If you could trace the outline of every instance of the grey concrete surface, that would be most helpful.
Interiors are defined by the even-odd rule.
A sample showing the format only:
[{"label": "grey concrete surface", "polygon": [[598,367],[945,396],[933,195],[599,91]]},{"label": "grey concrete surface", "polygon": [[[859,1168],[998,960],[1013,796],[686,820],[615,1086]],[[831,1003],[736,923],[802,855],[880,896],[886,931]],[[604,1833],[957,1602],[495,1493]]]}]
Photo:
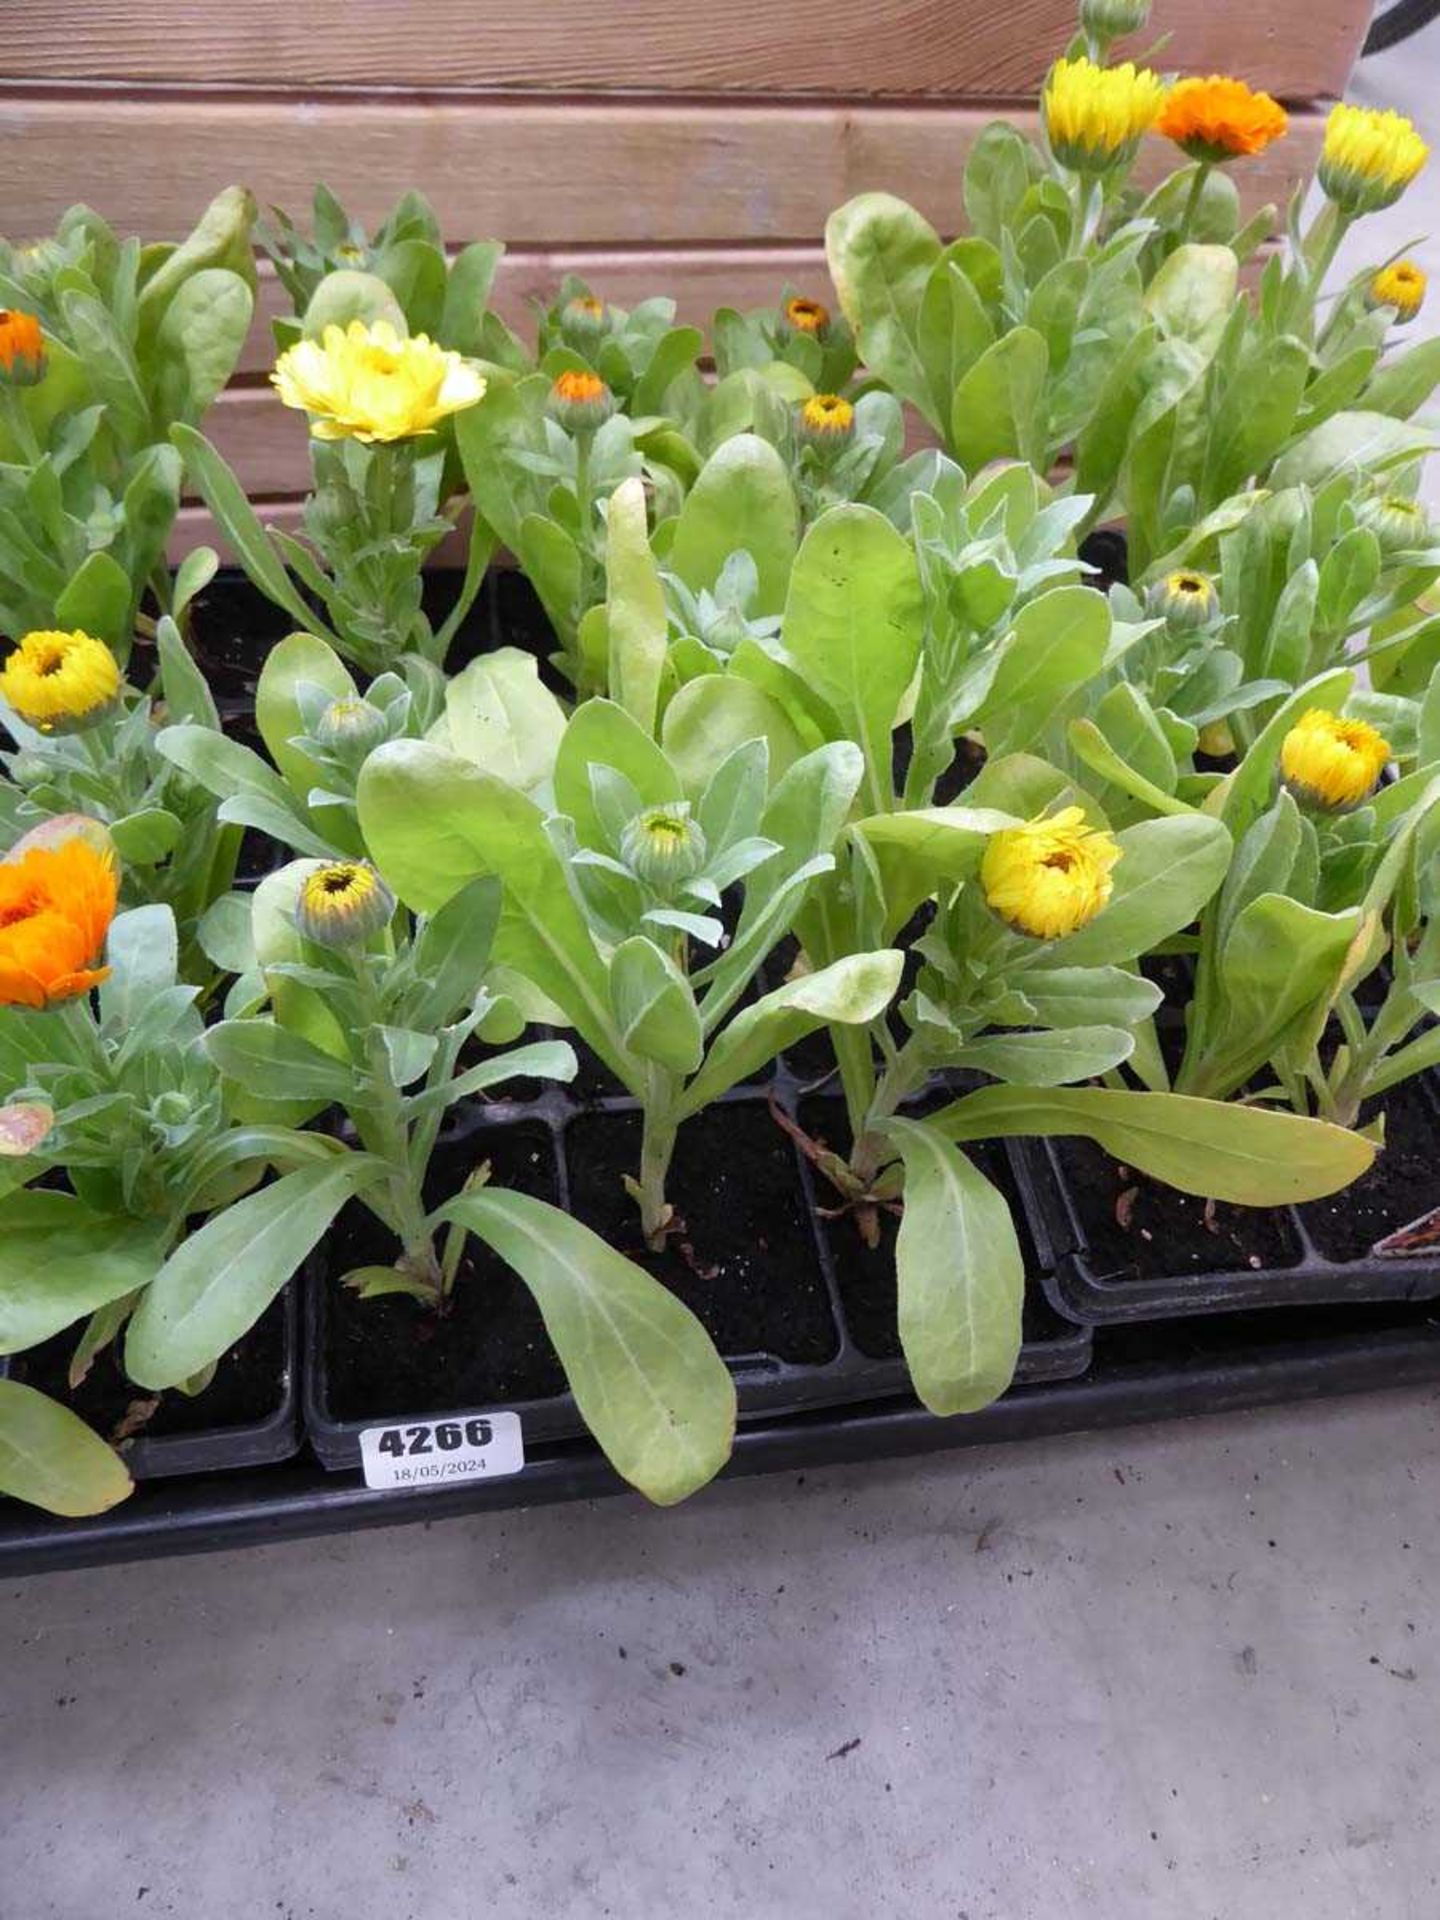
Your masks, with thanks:
[{"label": "grey concrete surface", "polygon": [[1440,1397],[1431,1391],[724,1486],[667,1515],[623,1501],[471,1519],[203,1559],[36,1578],[2,1588],[0,1912],[6,1920],[429,1920],[705,1916],[788,1920],[1425,1920],[1440,1912],[1440,1660],[1433,1598],[1440,1589]]}]

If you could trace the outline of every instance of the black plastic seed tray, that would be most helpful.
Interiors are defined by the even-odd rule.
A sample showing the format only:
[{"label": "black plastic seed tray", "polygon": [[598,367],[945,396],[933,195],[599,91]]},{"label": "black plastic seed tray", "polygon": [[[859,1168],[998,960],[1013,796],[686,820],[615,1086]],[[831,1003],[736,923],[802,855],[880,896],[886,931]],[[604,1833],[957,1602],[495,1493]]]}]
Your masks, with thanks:
[{"label": "black plastic seed tray", "polygon": [[1428,1167],[1410,1192],[1386,1193],[1383,1205],[1372,1205],[1370,1185],[1389,1177],[1383,1155],[1374,1172],[1340,1195],[1297,1207],[1230,1211],[1231,1218],[1262,1216],[1267,1253],[1226,1261],[1224,1231],[1215,1233],[1216,1264],[1183,1273],[1146,1272],[1143,1262],[1166,1258],[1165,1236],[1157,1232],[1155,1249],[1137,1248],[1139,1259],[1121,1257],[1108,1218],[1098,1216],[1095,1180],[1078,1178],[1074,1151],[1064,1140],[1021,1143],[1041,1281],[1056,1312],[1092,1327],[1272,1307],[1434,1299],[1440,1296],[1440,1222],[1429,1221],[1431,1209],[1440,1209],[1440,1168],[1432,1149],[1440,1133],[1440,1108],[1435,1075],[1423,1074],[1391,1094],[1392,1118],[1402,1113]]},{"label": "black plastic seed tray", "polygon": [[[1100,1331],[1093,1365],[1086,1377],[1017,1388],[982,1413],[942,1421],[907,1398],[756,1419],[741,1430],[723,1478],[816,1468],[1256,1407],[1352,1392],[1440,1383],[1440,1323],[1420,1305],[1394,1305],[1310,1313],[1278,1312]],[[331,1474],[305,1459],[259,1472],[168,1481],[143,1487],[121,1506],[91,1520],[59,1521],[13,1502],[0,1502],[0,1577],[251,1545],[625,1492],[622,1484],[592,1442],[581,1438],[537,1445],[519,1475],[396,1493],[365,1488],[358,1474]]]},{"label": "black plastic seed tray", "polygon": [[[298,1287],[288,1286],[269,1310],[270,1334],[278,1347],[274,1406],[253,1419],[153,1434],[142,1431],[120,1443],[117,1450],[136,1481],[265,1467],[294,1457],[301,1443],[300,1416],[300,1297]],[[0,1378],[8,1372],[24,1378],[26,1355],[16,1355],[9,1362],[0,1357]],[[204,1411],[204,1396],[194,1403],[196,1414]],[[133,1398],[143,1399],[142,1389],[133,1388]]]},{"label": "black plastic seed tray", "polygon": [[[803,1296],[805,1327],[791,1350],[735,1349],[723,1336],[728,1291],[757,1280],[745,1267],[711,1273],[693,1251],[691,1272],[676,1267],[663,1275],[710,1324],[736,1382],[742,1422],[910,1393],[909,1378],[893,1332],[893,1294],[872,1301],[861,1326],[856,1293],[841,1268],[849,1241],[860,1252],[859,1236],[850,1220],[825,1223],[811,1168],[769,1112],[772,1097],[787,1114],[799,1111],[811,1089],[780,1062],[771,1081],[737,1089],[681,1130],[679,1152],[709,1152],[694,1130],[752,1135],[770,1160],[783,1167],[789,1197],[776,1228],[789,1234],[794,1258],[781,1258],[759,1289]],[[472,1393],[460,1404],[417,1406],[390,1404],[340,1415],[330,1372],[339,1339],[334,1275],[326,1276],[323,1251],[307,1275],[304,1421],[317,1457],[332,1470],[350,1470],[360,1459],[360,1434],[368,1427],[459,1412],[512,1411],[519,1413],[527,1445],[583,1434],[583,1422],[562,1378],[543,1396]],[[617,1245],[633,1231],[626,1253],[643,1257],[632,1205],[614,1180],[618,1215],[594,1222],[595,1195],[578,1205],[574,1148],[583,1136],[638,1125],[638,1103],[624,1094],[602,1091],[604,1076],[588,1061],[578,1100],[567,1088],[548,1087],[529,1100],[473,1103],[464,1111],[453,1139],[476,1165],[501,1148],[505,1138],[542,1128],[554,1166],[552,1195],[560,1205],[607,1229]],[[1090,1334],[1051,1305],[1034,1262],[1032,1256],[1017,1384],[1077,1377],[1090,1363]],[[1026,1171],[999,1146],[991,1150],[1020,1217],[1030,1214]],[[782,1320],[786,1302],[757,1300],[759,1310],[771,1305]]]}]

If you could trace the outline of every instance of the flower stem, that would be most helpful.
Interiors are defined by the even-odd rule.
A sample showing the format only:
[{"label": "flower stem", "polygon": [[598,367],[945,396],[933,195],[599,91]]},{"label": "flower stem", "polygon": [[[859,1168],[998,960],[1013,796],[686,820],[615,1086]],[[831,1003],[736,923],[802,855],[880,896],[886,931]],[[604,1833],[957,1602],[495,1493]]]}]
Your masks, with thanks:
[{"label": "flower stem", "polygon": [[639,1176],[632,1190],[640,1208],[642,1229],[648,1246],[654,1251],[662,1250],[673,1210],[666,1199],[665,1190],[678,1130],[668,1102],[651,1098],[645,1101]]},{"label": "flower stem", "polygon": [[15,441],[26,463],[33,467],[41,464],[44,454],[18,390],[0,382],[0,414],[6,427]]},{"label": "flower stem", "polygon": [[1196,164],[1196,170],[1185,204],[1178,233],[1179,242],[1183,244],[1190,239],[1195,219],[1199,210],[1206,181],[1211,170],[1209,163],[1201,161]]}]

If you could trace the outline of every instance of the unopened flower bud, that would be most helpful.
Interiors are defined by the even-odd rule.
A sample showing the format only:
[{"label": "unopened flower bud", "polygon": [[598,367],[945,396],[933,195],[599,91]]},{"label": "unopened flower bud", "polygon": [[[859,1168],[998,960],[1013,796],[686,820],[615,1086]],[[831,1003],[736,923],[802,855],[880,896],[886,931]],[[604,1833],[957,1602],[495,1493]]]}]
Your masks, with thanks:
[{"label": "unopened flower bud", "polygon": [[1081,0],[1080,15],[1081,25],[1085,32],[1105,42],[1139,31],[1146,25],[1150,11],[1150,0]]},{"label": "unopened flower bud", "polygon": [[1163,618],[1169,631],[1176,635],[1196,632],[1213,624],[1219,613],[1218,595],[1211,579],[1203,573],[1182,570],[1169,574],[1152,584],[1147,594],[1147,611],[1154,617]]},{"label": "unopened flower bud", "polygon": [[614,397],[605,382],[593,372],[565,371],[553,383],[548,403],[551,415],[567,433],[576,434],[595,431],[613,416],[615,409]]},{"label": "unopened flower bud", "polygon": [[577,295],[566,302],[561,311],[560,324],[561,332],[567,343],[577,350],[583,352],[592,347],[610,331],[610,319],[604,302],[590,295]]},{"label": "unopened flower bud", "polygon": [[706,834],[691,816],[689,803],[677,801],[666,806],[649,808],[633,818],[624,829],[620,844],[620,859],[639,879],[665,894],[692,878],[703,867],[707,852]]},{"label": "unopened flower bud", "polygon": [[372,866],[365,862],[344,860],[322,863],[301,883],[295,920],[302,935],[319,945],[336,950],[361,945],[386,925],[394,911],[394,899]]},{"label": "unopened flower bud", "polygon": [[830,317],[828,309],[819,301],[804,296],[795,296],[786,301],[781,311],[781,332],[803,334],[823,340],[829,329]]},{"label": "unopened flower bud", "polygon": [[388,736],[388,725],[385,714],[364,698],[348,696],[334,700],[322,713],[316,729],[316,740],[338,753],[348,762],[359,763]]},{"label": "unopened flower bud", "polygon": [[1389,495],[1363,501],[1354,508],[1357,524],[1374,532],[1384,556],[1422,550],[1431,546],[1434,536],[1428,517],[1418,503],[1402,496]]},{"label": "unopened flower bud", "polygon": [[854,407],[842,397],[832,394],[814,394],[797,408],[797,435],[802,444],[813,447],[826,454],[840,451],[850,443],[854,436]]}]

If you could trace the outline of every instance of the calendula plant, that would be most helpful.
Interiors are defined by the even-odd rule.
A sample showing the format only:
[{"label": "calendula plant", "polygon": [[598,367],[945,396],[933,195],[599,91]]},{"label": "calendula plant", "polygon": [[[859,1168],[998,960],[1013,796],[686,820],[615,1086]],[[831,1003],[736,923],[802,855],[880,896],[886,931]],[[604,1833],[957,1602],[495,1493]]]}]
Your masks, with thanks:
[{"label": "calendula plant", "polygon": [[[1002,122],[987,128],[972,151],[963,188],[971,232],[947,246],[915,210],[886,194],[864,194],[835,212],[826,231],[831,273],[868,369],[923,414],[968,473],[997,456],[1019,456],[1046,474],[1062,450],[1073,451],[1073,490],[1092,497],[1090,523],[1123,511],[1137,572],[1146,569],[1224,500],[1280,464],[1346,449],[1352,467],[1391,464],[1417,437],[1405,423],[1440,378],[1435,354],[1418,350],[1389,365],[1380,358],[1395,307],[1354,294],[1316,330],[1319,285],[1347,226],[1362,214],[1393,203],[1424,162],[1425,145],[1403,119],[1343,105],[1330,116],[1319,178],[1328,203],[1304,232],[1298,192],[1289,210],[1287,251],[1267,264],[1255,305],[1239,294],[1238,269],[1272,227],[1270,208],[1242,226],[1229,165],[1261,152],[1285,132],[1286,114],[1271,98],[1223,75],[1174,84],[1132,64],[1105,65],[1112,33],[1086,25],[1085,42],[1053,66],[1042,97],[1043,150]],[[1152,132],[1170,138],[1189,162],[1143,199],[1127,183],[1142,140]]]},{"label": "calendula plant", "polygon": [[1175,1078],[1176,1089],[1220,1098],[1237,1092],[1268,1064],[1278,1083],[1255,1093],[1351,1126],[1367,1102],[1440,1059],[1429,1017],[1440,998],[1440,937],[1433,932],[1440,801],[1440,678],[1433,679],[1408,747],[1413,770],[1383,788],[1376,785],[1397,751],[1372,725],[1342,710],[1353,698],[1351,673],[1342,670],[1311,684],[1282,708],[1221,791],[1222,811],[1239,831],[1235,861],[1202,923],[1194,995],[1188,1010],[1185,1051]]},{"label": "calendula plant", "polygon": [[[792,1129],[870,1239],[884,1210],[901,1214],[895,1249],[901,1341],[918,1395],[936,1413],[983,1407],[1009,1384],[1020,1349],[1024,1266],[1007,1202],[964,1151],[965,1142],[1011,1136],[1086,1135],[1131,1165],[1184,1191],[1261,1206],[1320,1195],[1344,1186],[1371,1162],[1371,1144],[1323,1122],[1126,1087],[1117,1078],[1161,995],[1138,971],[1138,960],[1188,924],[1224,879],[1232,841],[1223,823],[1196,813],[1144,820],[1114,832],[1093,799],[1056,769],[1024,753],[990,761],[958,804],[861,817],[848,831],[836,879],[815,893],[796,925],[809,965],[827,967],[850,948],[890,939],[930,900],[935,918],[917,943],[921,971],[901,1010],[907,1033],[899,1042],[886,1023],[834,1031],[853,1144],[846,1159]],[[988,1076],[988,1084],[923,1117],[904,1108],[938,1070]],[[1110,1085],[1078,1085],[1104,1075]]]},{"label": "calendula plant", "polygon": [[553,661],[584,697],[604,688],[605,502],[625,478],[644,478],[653,500],[678,504],[682,484],[672,469],[641,454],[632,417],[616,410],[615,396],[601,376],[582,365],[568,365],[553,375],[540,373],[492,390],[485,405],[462,417],[457,426],[457,444],[476,512],[516,558],[533,585],[560,644]]},{"label": "calendula plant", "polygon": [[818,394],[843,395],[856,372],[858,360],[853,333],[843,316],[833,314],[823,302],[786,286],[777,307],[741,312],[732,307],[719,308],[713,317],[711,328],[717,374],[722,379],[744,369],[762,370],[776,361],[795,368]]},{"label": "calendula plant", "polygon": [[[0,1353],[20,1353],[80,1324],[69,1379],[78,1385],[98,1354],[123,1335],[126,1371],[139,1387],[202,1390],[220,1357],[252,1326],[314,1244],[283,1232],[297,1196],[347,1192],[353,1175],[334,1140],[281,1125],[241,1122],[208,1044],[194,989],[180,978],[177,929],[170,908],[156,903],[116,913],[120,877],[110,840],[100,824],[71,815],[36,828],[0,864]],[[0,1480],[8,1491],[64,1511],[89,1511],[116,1498],[114,1456],[107,1465],[73,1430],[82,1424],[60,1407],[43,1413],[31,1399],[0,1395]],[[53,1426],[79,1478],[67,1488],[52,1485],[54,1464],[23,1449],[7,1461],[10,1419]],[[269,1170],[283,1177],[252,1192]]]},{"label": "calendula plant", "polygon": [[[446,682],[437,673],[382,674],[361,694],[340,656],[311,633],[294,633],[272,646],[256,683],[256,727],[270,759],[241,742],[176,716],[154,739],[155,754],[215,797],[220,822],[253,829],[294,852],[323,858],[364,852],[356,812],[359,778],[369,756],[389,741],[426,738],[529,793],[546,794],[565,721],[564,708],[540,683],[534,658],[510,647],[483,654]],[[200,929],[217,966],[240,973],[224,956],[236,908],[232,904]]]},{"label": "calendula plant", "polygon": [[555,378],[567,371],[595,373],[603,382],[618,406],[638,422],[698,405],[704,389],[696,364],[706,345],[699,328],[675,325],[676,301],[667,297],[653,297],[628,310],[600,300],[582,278],[567,274],[553,303],[541,313],[538,332],[539,370]]},{"label": "calendula plant", "polygon": [[186,650],[174,621],[163,615],[158,624],[158,699],[151,699],[127,685],[115,655],[103,641],[85,632],[38,631],[25,635],[0,666],[0,720],[15,742],[13,751],[0,753],[0,848],[23,839],[43,820],[80,813],[103,825],[123,866],[125,903],[161,902],[172,909],[189,962],[200,918],[233,879],[241,836],[239,826],[226,824],[202,786],[185,777],[158,749],[157,712],[224,748],[219,718],[207,685]]},{"label": "calendula plant", "polygon": [[[1415,604],[1436,579],[1440,543],[1422,507],[1404,495],[1378,493],[1344,470],[1267,493],[1240,495],[1202,522],[1150,573],[1142,604],[1124,588],[1112,588],[1112,605],[1123,617],[1157,616],[1165,623],[1119,664],[1127,692],[1110,695],[1118,726],[1153,741],[1134,766],[1167,792],[1196,797],[1184,775],[1193,746],[1221,755],[1246,748],[1288,694],[1346,658],[1364,658],[1382,684],[1389,660],[1421,659],[1432,617]],[[1415,737],[1415,709],[1384,686],[1356,693],[1357,711],[1394,733],[1402,745]],[[1106,770],[1078,736],[1071,740],[1095,772]],[[1179,786],[1155,738],[1158,725],[1178,770]],[[1115,746],[1126,743],[1109,727]]]},{"label": "calendula plant", "polygon": [[[475,874],[495,874],[506,886],[494,957],[543,993],[643,1109],[642,1160],[630,1185],[649,1243],[660,1246],[674,1218],[665,1183],[677,1131],[685,1119],[764,1066],[781,1049],[827,1022],[869,1021],[894,995],[903,956],[889,949],[847,955],[840,964],[740,1005],[767,954],[783,938],[818,878],[833,867],[832,848],[862,781],[864,757],[849,740],[827,744],[773,771],[769,739],[728,710],[712,727],[671,707],[660,722],[659,685],[666,639],[665,611],[646,547],[643,497],[634,485],[612,500],[611,683],[617,698],[589,700],[574,711],[559,742],[553,769],[553,809],[429,743],[396,742],[371,756],[359,780],[359,817],[368,850],[399,896],[418,910],[436,910]],[[648,583],[631,592],[632,568]]]},{"label": "calendula plant", "polygon": [[167,437],[173,422],[198,423],[233,371],[252,319],[255,273],[249,238],[255,205],[246,190],[231,187],[215,199],[191,234],[178,245],[120,240],[98,214],[80,205],[65,214],[54,236],[24,244],[0,239],[0,625],[10,632],[81,628],[105,640],[125,660],[146,594],[165,612],[174,606],[164,549],[180,503],[181,464]]},{"label": "calendula plant", "polygon": [[297,862],[261,883],[254,900],[253,945],[273,1003],[274,1017],[228,1020],[209,1030],[206,1047],[227,1078],[262,1100],[277,1088],[346,1113],[360,1144],[332,1165],[350,1169],[347,1178],[304,1194],[288,1215],[308,1252],[348,1197],[358,1197],[398,1246],[393,1264],[365,1266],[342,1277],[364,1299],[404,1292],[438,1315],[447,1310],[471,1233],[499,1253],[533,1292],[582,1414],[617,1470],[659,1504],[679,1500],[713,1476],[728,1455],[735,1423],[734,1384],[699,1321],[664,1288],[563,1211],[533,1196],[492,1187],[484,1162],[472,1169],[461,1190],[434,1206],[426,1196],[427,1176],[443,1119],[451,1108],[520,1074],[569,1080],[577,1067],[569,1044],[546,1040],[461,1064],[470,1039],[512,1039],[521,1024],[514,1008],[482,986],[501,913],[499,880],[478,877],[452,891],[433,914],[396,915],[394,899],[368,861]]},{"label": "calendula plant", "polygon": [[489,306],[495,273],[506,249],[497,241],[474,242],[449,257],[435,213],[423,193],[407,191],[371,235],[322,183],[314,190],[310,233],[305,233],[281,208],[271,208],[272,220],[259,222],[257,234],[293,304],[294,315],[274,322],[277,345],[287,349],[307,332],[317,336],[326,322],[389,318],[399,331],[425,335],[465,356],[523,371],[532,363],[525,349]]},{"label": "calendula plant", "polygon": [[[479,588],[494,545],[482,521],[473,522],[464,586],[441,628],[433,629],[421,606],[423,561],[455,523],[460,503],[445,501],[447,455],[436,429],[484,399],[487,381],[473,364],[422,334],[410,335],[393,318],[351,318],[344,327],[313,313],[327,291],[323,284],[310,308],[317,335],[304,337],[280,355],[272,379],[283,404],[309,415],[315,485],[304,506],[304,541],[262,525],[228,466],[199,431],[180,424],[171,433],[196,483],[254,584],[294,619],[372,675],[403,666],[409,655],[438,667]],[[324,613],[317,613],[294,583],[306,589]]]}]

